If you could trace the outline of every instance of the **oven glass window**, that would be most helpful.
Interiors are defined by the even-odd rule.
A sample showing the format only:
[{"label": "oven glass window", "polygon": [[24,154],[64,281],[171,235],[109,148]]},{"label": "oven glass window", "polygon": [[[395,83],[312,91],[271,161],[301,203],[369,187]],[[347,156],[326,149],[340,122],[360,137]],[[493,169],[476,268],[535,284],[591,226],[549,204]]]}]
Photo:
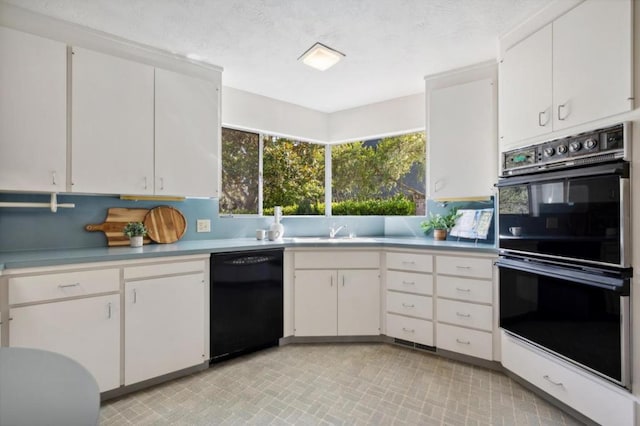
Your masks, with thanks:
[{"label": "oven glass window", "polygon": [[506,268],[500,268],[500,326],[510,332],[620,382],[622,377],[621,368],[621,298],[619,294],[609,290],[527,272]]},{"label": "oven glass window", "polygon": [[561,257],[614,264],[619,264],[621,260],[620,223],[620,180],[618,176],[600,176],[556,180],[501,187],[499,191],[500,235],[500,248]]}]

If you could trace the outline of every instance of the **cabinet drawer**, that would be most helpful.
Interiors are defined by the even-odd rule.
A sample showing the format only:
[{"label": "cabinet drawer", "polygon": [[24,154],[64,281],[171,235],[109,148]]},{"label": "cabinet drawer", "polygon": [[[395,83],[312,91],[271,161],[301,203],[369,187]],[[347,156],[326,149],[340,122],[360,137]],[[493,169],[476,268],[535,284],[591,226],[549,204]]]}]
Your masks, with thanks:
[{"label": "cabinet drawer", "polygon": [[296,252],[294,255],[294,264],[296,269],[359,269],[363,268],[368,269],[380,269],[380,257],[379,252],[372,251],[354,252],[341,252],[335,251],[326,251]]},{"label": "cabinet drawer", "polygon": [[101,270],[83,271],[20,277],[9,278],[9,304],[16,304],[59,299],[108,292],[119,291],[119,269],[103,269]]},{"label": "cabinet drawer", "polygon": [[412,316],[425,319],[433,319],[433,301],[431,297],[388,291],[386,301],[387,311],[399,314]]},{"label": "cabinet drawer", "polygon": [[492,333],[474,330],[438,323],[437,326],[437,347],[443,349],[472,356],[489,360],[493,359],[493,352],[492,348],[493,342]]},{"label": "cabinet drawer", "polygon": [[388,252],[386,256],[386,265],[388,269],[395,269],[419,272],[433,272],[433,256],[424,254],[406,253]]},{"label": "cabinet drawer", "polygon": [[539,350],[517,341],[503,332],[502,337],[502,362],[503,366],[532,384],[602,425],[634,425],[634,405],[631,395],[620,389],[586,373],[579,372],[577,368],[551,356]]},{"label": "cabinet drawer", "polygon": [[478,303],[493,304],[493,282],[481,280],[457,277],[445,276],[438,276],[437,281],[437,292],[438,296]]},{"label": "cabinet drawer", "polygon": [[397,271],[390,271],[392,270],[386,272],[387,282],[387,289],[427,295],[433,295],[433,276],[430,274],[425,274]]},{"label": "cabinet drawer", "polygon": [[124,269],[124,279],[126,280],[130,279],[154,277],[166,275],[191,273],[204,271],[207,267],[206,262],[202,260],[203,261],[176,262],[147,265],[142,266],[128,267]]},{"label": "cabinet drawer", "polygon": [[433,346],[433,323],[427,320],[405,317],[393,314],[386,314],[386,331],[388,336],[422,344],[429,346]]},{"label": "cabinet drawer", "polygon": [[442,256],[436,256],[436,268],[438,274],[457,275],[478,278],[484,278],[491,279],[493,272],[493,259],[470,258],[466,257]]},{"label": "cabinet drawer", "polygon": [[439,322],[444,322],[488,331],[492,331],[492,307],[490,306],[448,300],[437,298],[437,317]]}]

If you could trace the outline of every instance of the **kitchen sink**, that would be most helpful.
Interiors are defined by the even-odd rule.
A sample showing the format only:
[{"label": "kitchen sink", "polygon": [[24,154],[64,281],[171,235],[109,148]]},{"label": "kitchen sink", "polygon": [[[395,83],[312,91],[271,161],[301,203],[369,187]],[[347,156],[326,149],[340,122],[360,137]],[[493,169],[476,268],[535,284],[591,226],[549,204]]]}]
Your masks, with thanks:
[{"label": "kitchen sink", "polygon": [[328,237],[295,237],[288,239],[294,243],[372,243],[379,242],[379,239],[374,237],[336,237],[332,238]]}]

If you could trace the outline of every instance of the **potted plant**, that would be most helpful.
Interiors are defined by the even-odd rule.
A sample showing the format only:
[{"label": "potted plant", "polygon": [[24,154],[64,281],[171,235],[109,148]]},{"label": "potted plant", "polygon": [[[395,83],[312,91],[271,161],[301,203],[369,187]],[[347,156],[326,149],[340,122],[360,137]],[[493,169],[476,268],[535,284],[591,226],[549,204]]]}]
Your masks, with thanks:
[{"label": "potted plant", "polygon": [[433,213],[429,213],[429,219],[420,223],[421,227],[426,234],[433,230],[433,234],[434,240],[445,240],[449,230],[455,226],[457,220],[461,215],[456,209],[452,209],[448,214],[444,215],[439,214],[433,215]]},{"label": "potted plant", "polygon": [[123,231],[124,235],[128,236],[130,239],[130,247],[142,247],[143,243],[143,237],[147,234],[147,230],[142,222],[130,222],[125,225]]}]

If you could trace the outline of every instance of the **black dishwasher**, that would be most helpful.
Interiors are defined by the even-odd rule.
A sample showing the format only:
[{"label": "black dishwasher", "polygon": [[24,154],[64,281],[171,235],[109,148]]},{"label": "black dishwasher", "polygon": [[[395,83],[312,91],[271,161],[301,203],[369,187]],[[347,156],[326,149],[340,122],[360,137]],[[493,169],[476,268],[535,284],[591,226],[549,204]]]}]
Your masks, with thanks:
[{"label": "black dishwasher", "polygon": [[212,254],[210,264],[210,346],[211,364],[260,349],[277,345],[283,333],[283,249]]}]

